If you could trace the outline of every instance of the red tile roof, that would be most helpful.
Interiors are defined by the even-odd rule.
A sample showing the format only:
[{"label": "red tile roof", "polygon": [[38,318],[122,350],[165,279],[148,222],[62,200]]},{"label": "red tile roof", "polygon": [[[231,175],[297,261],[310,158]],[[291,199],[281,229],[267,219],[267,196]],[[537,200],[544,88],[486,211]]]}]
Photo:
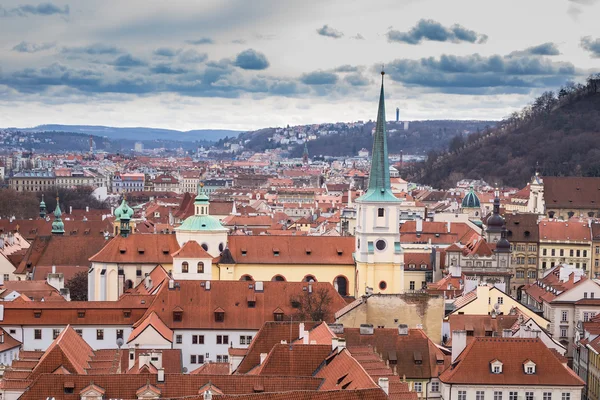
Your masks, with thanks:
[{"label": "red tile roof", "polygon": [[591,241],[591,230],[587,223],[579,220],[578,218],[573,218],[567,221],[543,220],[539,222],[539,240],[542,241]]},{"label": "red tile roof", "polygon": [[318,371],[314,376],[325,379],[320,389],[326,391],[343,389],[348,390],[368,388],[374,388],[378,386],[371,377],[346,348],[328,358],[326,363]]},{"label": "red tile roof", "polygon": [[[583,386],[584,382],[579,378],[575,372],[561,363],[539,338],[532,339],[512,338],[475,338],[463,351],[452,365],[440,375],[440,379],[443,383],[477,385],[512,385],[525,386],[534,385],[557,386]],[[496,358],[503,363],[502,373],[498,374],[491,373],[490,362]],[[523,363],[527,360],[532,360],[536,365],[535,374],[525,374]]]},{"label": "red tile roof", "polygon": [[189,373],[195,375],[199,374],[200,375],[229,375],[229,370],[230,366],[229,363],[220,362],[205,362],[202,366]]},{"label": "red tile roof", "polygon": [[289,343],[283,344],[280,343],[275,345],[268,354],[263,363],[258,366],[256,371],[250,371],[256,375],[293,376],[311,376],[323,362],[331,353],[332,349],[331,345],[306,344],[293,344]]},{"label": "red tile roof", "polygon": [[190,240],[184,244],[181,248],[172,254],[172,257],[183,258],[193,258],[212,259],[213,257],[203,248],[194,240]]},{"label": "red tile roof", "polygon": [[129,343],[134,340],[140,335],[148,328],[152,328],[158,333],[166,340],[172,343],[173,339],[173,331],[167,327],[154,311],[152,311],[142,319],[138,321],[134,324],[134,328],[131,333],[127,341]]},{"label": "red tile roof", "polygon": [[234,260],[239,264],[310,264],[333,265],[354,265],[353,254],[355,245],[353,237],[329,237],[325,239],[315,236],[230,236],[228,246]]},{"label": "red tile roof", "polygon": [[596,209],[600,203],[600,178],[596,177],[543,177],[544,193],[544,197],[547,209],[560,208],[566,208],[571,209],[573,208]]},{"label": "red tile roof", "polygon": [[180,248],[175,235],[171,234],[134,234],[127,237],[118,236],[109,241],[104,248],[94,255],[89,258],[91,262],[121,263],[150,264],[172,264],[172,254]]}]

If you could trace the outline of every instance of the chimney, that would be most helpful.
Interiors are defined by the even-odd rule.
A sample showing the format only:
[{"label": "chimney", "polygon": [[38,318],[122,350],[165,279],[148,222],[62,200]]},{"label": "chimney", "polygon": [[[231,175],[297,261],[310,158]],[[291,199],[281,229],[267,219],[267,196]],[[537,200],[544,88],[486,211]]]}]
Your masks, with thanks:
[{"label": "chimney", "polygon": [[335,337],[332,337],[332,351],[336,350],[338,348],[338,344],[339,338]]},{"label": "chimney", "polygon": [[337,351],[338,353],[342,351],[342,350],[346,348],[346,339],[344,338],[338,338],[337,343]]},{"label": "chimney", "polygon": [[169,279],[169,281],[168,286],[169,290],[173,290],[175,286],[175,281],[173,279]]},{"label": "chimney", "polygon": [[452,362],[454,362],[466,346],[467,332],[464,330],[456,330],[452,332]]},{"label": "chimney", "polygon": [[451,233],[451,221],[448,221],[447,224],[447,233]]},{"label": "chimney", "polygon": [[398,326],[398,335],[403,336],[409,335],[408,334],[408,329],[409,329],[407,324],[401,324],[399,325]]},{"label": "chimney", "polygon": [[343,334],[344,332],[344,325],[339,323],[335,323],[333,324],[328,324],[328,326],[332,333],[337,334]]},{"label": "chimney", "polygon": [[69,206],[69,214],[72,214],[72,210],[73,210],[72,206]]},{"label": "chimney", "polygon": [[503,329],[502,333],[502,337],[505,338],[509,338],[513,336],[512,334],[512,330],[510,329]]},{"label": "chimney", "polygon": [[360,334],[363,335],[373,335],[374,331],[373,325],[371,324],[361,324],[359,330]]},{"label": "chimney", "polygon": [[164,368],[159,368],[157,372],[157,382],[160,383],[164,383],[165,379],[165,372]]},{"label": "chimney", "polygon": [[302,321],[300,324],[299,322],[299,338],[303,339],[303,344],[309,344],[309,332],[305,330],[305,325]]},{"label": "chimney", "polygon": [[416,221],[416,231],[417,233],[421,233],[423,229],[423,220],[419,218],[417,218]]},{"label": "chimney", "polygon": [[89,206],[86,206],[85,211],[86,209],[86,213],[89,213]]},{"label": "chimney", "polygon": [[132,369],[135,363],[135,348],[129,348],[129,355],[128,366],[128,370]]},{"label": "chimney", "polygon": [[268,354],[269,353],[260,353],[260,364],[261,366],[264,362]]},{"label": "chimney", "polygon": [[389,395],[389,378],[385,377],[380,377],[378,380],[378,384],[385,393],[387,395]]}]

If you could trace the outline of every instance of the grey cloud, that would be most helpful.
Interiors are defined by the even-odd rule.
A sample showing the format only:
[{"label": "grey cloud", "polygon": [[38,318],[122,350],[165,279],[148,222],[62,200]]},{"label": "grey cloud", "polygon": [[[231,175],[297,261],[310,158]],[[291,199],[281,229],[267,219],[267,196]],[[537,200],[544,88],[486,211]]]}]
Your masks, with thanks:
[{"label": "grey cloud", "polygon": [[315,71],[309,73],[303,74],[300,79],[301,82],[308,85],[324,85],[335,84],[338,80],[338,76],[334,73],[326,71]]},{"label": "grey cloud", "polygon": [[344,79],[344,81],[353,86],[365,86],[371,84],[370,80],[361,74],[359,73],[352,73],[354,74],[347,75]]},{"label": "grey cloud", "polygon": [[240,68],[248,70],[263,70],[269,67],[269,63],[265,55],[252,49],[248,49],[238,54],[235,59],[234,64]]},{"label": "grey cloud", "polygon": [[34,53],[54,48],[57,45],[54,43],[40,43],[40,44],[23,41],[12,48],[13,51],[24,53]]},{"label": "grey cloud", "polygon": [[419,44],[425,40],[433,41],[458,43],[462,42],[477,43],[484,43],[488,39],[487,35],[477,33],[460,25],[456,24],[448,28],[436,21],[432,20],[421,19],[409,32],[402,32],[395,30],[388,31],[387,36],[389,42],[401,42],[414,45]]},{"label": "grey cloud", "polygon": [[166,47],[161,47],[163,48],[158,48],[154,50],[153,54],[157,56],[170,58],[174,57],[178,54],[180,50]]},{"label": "grey cloud", "polygon": [[342,37],[344,34],[336,29],[332,28],[327,25],[322,25],[324,26],[316,30],[316,31],[319,35],[333,38],[337,39]]},{"label": "grey cloud", "polygon": [[178,59],[181,63],[201,63],[207,60],[209,56],[205,53],[200,53],[195,50],[191,49],[190,50],[186,50],[180,53]]},{"label": "grey cloud", "polygon": [[592,57],[596,58],[600,57],[600,38],[593,39],[591,36],[586,36],[582,38],[580,44],[583,49],[592,53]]},{"label": "grey cloud", "polygon": [[101,43],[95,43],[87,46],[75,47],[66,47],[61,50],[62,53],[67,54],[75,54],[98,55],[116,55],[124,52],[120,49],[114,46]]},{"label": "grey cloud", "polygon": [[181,67],[174,66],[169,64],[162,63],[151,67],[150,70],[152,73],[159,74],[183,74],[188,72],[188,70]]},{"label": "grey cloud", "polygon": [[547,42],[539,45],[530,47],[524,50],[511,53],[511,55],[533,55],[550,56],[559,55],[561,54],[557,44],[551,42]]},{"label": "grey cloud", "polygon": [[358,33],[356,35],[351,37],[351,39],[360,40],[365,40],[364,36],[362,34]]},{"label": "grey cloud", "polygon": [[126,71],[130,69],[130,68],[139,67],[147,65],[146,62],[129,54],[124,54],[115,59],[111,64],[118,70],[122,71]]},{"label": "grey cloud", "polygon": [[205,37],[195,40],[187,40],[186,43],[194,45],[213,44],[215,43],[213,39],[209,37]]},{"label": "grey cloud", "polygon": [[[494,55],[487,57],[476,54],[465,56],[442,55],[438,58],[430,57],[417,60],[399,59],[387,64],[386,69],[391,79],[409,85],[433,88],[446,92],[457,93],[481,94],[493,92],[498,93],[521,93],[534,88],[540,87],[557,86],[576,74],[575,68],[571,63],[563,62],[554,62],[546,58],[537,56],[518,56],[512,55],[506,56]],[[378,65],[372,69],[379,69]]]},{"label": "grey cloud", "polygon": [[335,68],[333,71],[336,72],[355,72],[359,71],[359,68],[355,66],[352,66],[347,64]]},{"label": "grey cloud", "polygon": [[68,5],[66,5],[62,8],[51,3],[42,3],[38,5],[25,4],[11,9],[5,9],[0,5],[0,17],[9,17],[13,16],[24,17],[32,15],[41,16],[59,15],[68,16],[70,12],[70,9]]},{"label": "grey cloud", "polygon": [[231,43],[236,44],[242,44],[242,45],[247,43],[246,40],[242,39],[235,39],[231,41]]}]

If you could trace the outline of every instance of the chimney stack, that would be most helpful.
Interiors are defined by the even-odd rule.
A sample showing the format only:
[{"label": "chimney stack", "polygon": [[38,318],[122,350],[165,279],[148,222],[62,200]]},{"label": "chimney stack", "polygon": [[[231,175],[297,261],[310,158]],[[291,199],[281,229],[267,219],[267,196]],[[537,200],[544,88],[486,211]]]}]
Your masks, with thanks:
[{"label": "chimney stack", "polygon": [[452,357],[451,359],[453,363],[456,359],[464,349],[466,347],[467,333],[465,330],[456,330],[452,332]]},{"label": "chimney stack", "polygon": [[389,378],[385,377],[380,377],[378,380],[378,384],[381,388],[386,394],[387,395],[389,395]]}]

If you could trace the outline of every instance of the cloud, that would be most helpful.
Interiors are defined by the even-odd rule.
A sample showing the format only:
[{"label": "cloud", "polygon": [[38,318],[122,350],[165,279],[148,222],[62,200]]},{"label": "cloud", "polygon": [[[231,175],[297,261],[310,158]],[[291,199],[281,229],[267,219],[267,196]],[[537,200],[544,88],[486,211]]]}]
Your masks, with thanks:
[{"label": "cloud", "polygon": [[234,64],[240,68],[247,70],[263,70],[269,67],[269,63],[265,55],[252,49],[248,49],[238,54],[235,59]]},{"label": "cloud", "polygon": [[358,33],[356,35],[351,37],[351,39],[360,40],[365,40],[364,36],[362,34]]},{"label": "cloud", "polygon": [[68,16],[70,12],[68,4],[61,8],[51,3],[42,3],[38,5],[28,5],[30,4],[21,5],[15,8],[9,9],[5,9],[0,5],[0,17],[12,17],[10,16],[26,17],[31,15],[40,16],[44,16],[59,15]]},{"label": "cloud", "polygon": [[235,39],[231,41],[231,43],[236,44],[240,44],[242,45],[247,43],[247,41],[243,39]]},{"label": "cloud", "polygon": [[[538,56],[494,55],[488,57],[477,54],[463,56],[443,55],[438,58],[430,57],[416,60],[398,59],[386,64],[386,71],[392,80],[408,85],[435,89],[443,92],[471,94],[507,93],[522,93],[537,88],[560,85],[577,73],[574,66],[567,62],[554,62],[547,58]],[[381,67],[374,65],[373,70]]]},{"label": "cloud", "polygon": [[153,54],[157,56],[171,58],[176,56],[180,51],[181,50],[165,47],[161,47],[163,48],[158,48],[154,50]]},{"label": "cloud", "polygon": [[569,6],[567,12],[571,17],[572,19],[577,20],[580,14],[584,13],[583,7],[590,6],[600,1],[600,0],[569,0]]},{"label": "cloud", "polygon": [[348,72],[357,72],[361,69],[359,67],[353,66],[347,64],[335,68],[333,71],[336,72],[343,72],[341,73]]},{"label": "cloud", "polygon": [[560,51],[558,48],[557,44],[551,42],[547,42],[536,46],[529,47],[524,50],[511,53],[511,55],[533,55],[548,56],[561,55]]},{"label": "cloud", "polygon": [[477,43],[483,43],[487,41],[487,36],[468,29],[460,25],[456,24],[448,28],[433,20],[429,20],[421,19],[409,32],[401,32],[393,29],[388,31],[387,36],[389,42],[401,42],[414,45],[419,44],[424,40],[433,41],[458,43],[462,42]]},{"label": "cloud", "polygon": [[324,85],[335,84],[338,80],[338,76],[334,73],[326,71],[315,71],[309,73],[303,74],[300,79],[301,82],[307,85]]},{"label": "cloud", "polygon": [[347,75],[344,79],[344,81],[353,86],[365,86],[371,84],[370,80],[361,74],[359,73],[352,73],[354,74]]},{"label": "cloud", "polygon": [[581,38],[580,46],[585,50],[590,52],[592,53],[592,57],[596,58],[600,58],[600,38],[596,38],[595,40],[590,36],[586,36]]},{"label": "cloud", "polygon": [[187,40],[186,43],[194,45],[214,44],[215,42],[212,38],[208,37],[204,37],[194,40]]},{"label": "cloud", "polygon": [[150,72],[157,74],[183,74],[188,72],[188,70],[184,68],[180,67],[178,67],[168,64],[162,63],[151,67]]},{"label": "cloud", "polygon": [[139,67],[147,65],[146,62],[129,54],[124,54],[115,59],[111,64],[111,65],[115,66],[117,70],[124,71],[131,69],[129,68]]},{"label": "cloud", "polygon": [[336,29],[332,28],[327,25],[322,25],[324,26],[316,30],[316,31],[319,35],[333,38],[337,39],[342,37],[344,34]]},{"label": "cloud", "polygon": [[41,43],[39,44],[23,41],[12,48],[13,51],[24,53],[34,53],[51,49],[55,47],[55,43]]},{"label": "cloud", "polygon": [[120,49],[114,46],[101,43],[95,43],[87,46],[73,47],[65,47],[60,51],[65,54],[73,54],[96,55],[116,55],[124,52]]},{"label": "cloud", "polygon": [[180,53],[178,58],[180,63],[201,63],[207,60],[209,56],[205,53],[200,53],[195,50],[191,49],[184,51]]}]

